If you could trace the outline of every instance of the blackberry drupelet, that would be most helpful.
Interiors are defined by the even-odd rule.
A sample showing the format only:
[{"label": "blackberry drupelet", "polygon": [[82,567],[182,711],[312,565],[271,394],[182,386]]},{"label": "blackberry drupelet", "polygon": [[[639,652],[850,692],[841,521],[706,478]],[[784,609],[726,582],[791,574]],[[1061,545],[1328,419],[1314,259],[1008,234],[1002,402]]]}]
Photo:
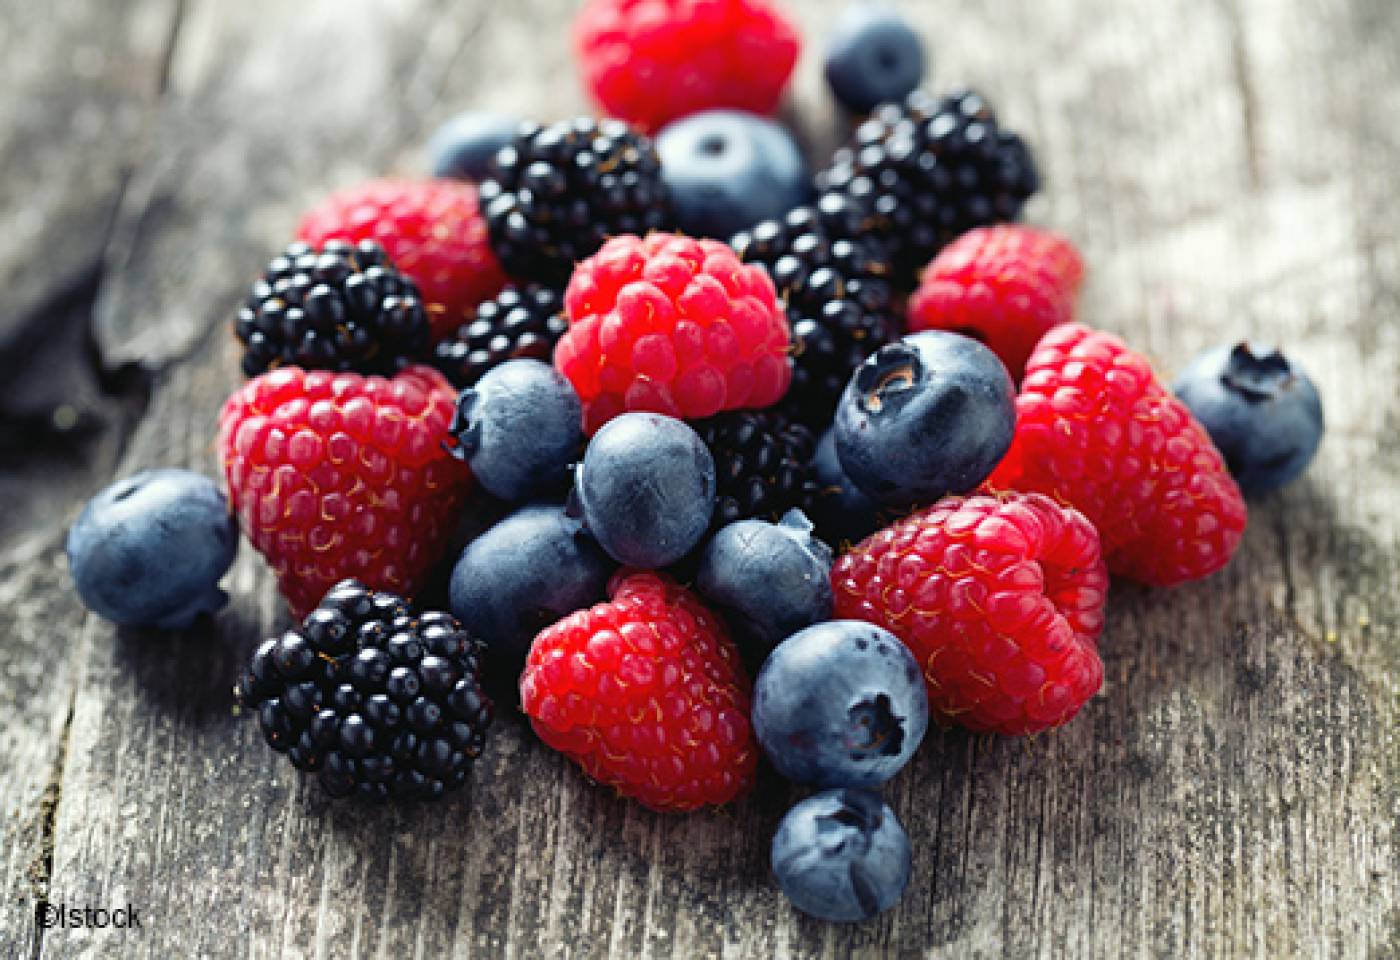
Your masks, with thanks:
[{"label": "blackberry drupelet", "polygon": [[711,451],[716,466],[717,492],[712,527],[717,529],[735,521],[753,518],[776,521],[791,508],[808,509],[818,490],[810,467],[815,451],[815,439],[806,426],[790,420],[774,407],[762,410],[743,410],[723,413],[695,424],[695,428]]},{"label": "blackberry drupelet", "polygon": [[253,283],[250,296],[237,314],[234,332],[246,347],[241,367],[249,378],[281,365],[375,374],[392,373],[427,354],[430,340],[429,323],[415,283],[398,271],[380,244],[367,240],[354,244],[341,240],[330,240],[319,250],[303,242],[294,242],[268,264],[263,276]]},{"label": "blackberry drupelet", "polygon": [[884,104],[857,128],[850,141],[836,153],[830,166],[816,176],[819,193],[841,195],[853,204],[862,228],[882,238],[890,246],[896,286],[907,290],[916,285],[918,274],[943,245],[973,227],[1017,219],[1025,201],[1039,188],[1039,178],[1031,153],[1018,135],[1000,129],[991,106],[977,93],[963,90],[939,99],[917,90],[902,103]]},{"label": "blackberry drupelet", "polygon": [[526,125],[513,143],[499,151],[492,165],[491,176],[480,185],[481,204],[496,255],[510,276],[563,288],[575,263],[595,253],[608,237],[620,234],[645,234],[670,227],[672,218],[669,195],[660,175],[660,160],[651,141],[622,122],[583,117],[546,126]]},{"label": "blackberry drupelet", "polygon": [[406,601],[390,593],[372,591],[352,579],[333,587],[299,627],[260,644],[235,691],[241,706],[256,712],[267,742],[303,771],[318,773],[323,788],[334,798],[355,794],[371,800],[434,799],[465,784],[474,760],[481,754],[493,709],[478,680],[483,647],[448,612],[411,613]]},{"label": "blackberry drupelet", "polygon": [[552,288],[532,284],[522,289],[511,288],[477,307],[474,317],[459,327],[454,335],[436,344],[432,362],[458,389],[473,386],[486,372],[510,359],[534,359],[550,363],[555,344],[568,328],[561,295]]},{"label": "blackberry drupelet", "polygon": [[766,221],[732,239],[732,244],[744,260],[766,266],[787,309],[792,329],[794,369],[792,383],[780,406],[789,416],[819,431],[827,426],[853,370],[870,354],[899,335],[899,325],[889,281],[890,269],[887,252],[880,240],[860,235],[859,215],[845,198],[831,193],[813,207],[798,207],[780,220]]}]

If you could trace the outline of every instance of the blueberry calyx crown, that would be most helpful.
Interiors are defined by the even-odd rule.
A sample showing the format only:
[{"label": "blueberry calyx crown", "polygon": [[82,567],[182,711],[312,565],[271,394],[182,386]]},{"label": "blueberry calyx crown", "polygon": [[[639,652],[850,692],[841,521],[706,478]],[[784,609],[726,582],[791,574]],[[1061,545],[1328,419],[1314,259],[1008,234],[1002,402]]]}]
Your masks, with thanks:
[{"label": "blueberry calyx crown", "polygon": [[877,797],[865,791],[844,788],[839,791],[841,803],[836,811],[818,817],[819,832],[823,834],[833,831],[837,833],[839,838],[844,832],[843,828],[854,828],[867,838],[874,834],[882,824],[883,818],[881,803]]},{"label": "blueberry calyx crown", "polygon": [[794,507],[786,512],[777,524],[802,546],[804,550],[829,568],[833,560],[833,553],[830,545],[816,536],[816,528],[805,512],[799,508]]},{"label": "blueberry calyx crown", "polygon": [[922,378],[923,366],[918,350],[908,344],[896,342],[883,347],[864,362],[856,374],[855,385],[860,394],[861,409],[870,414],[879,414],[888,406],[899,406],[914,389]]},{"label": "blueberry calyx crown", "polygon": [[1221,377],[1223,384],[1229,389],[1239,394],[1249,403],[1261,403],[1274,398],[1287,390],[1296,378],[1287,360],[1280,351],[1272,347],[1253,348],[1247,341],[1241,341],[1232,348],[1226,368]]},{"label": "blueberry calyx crown", "polygon": [[481,422],[475,416],[480,397],[477,389],[469,388],[461,391],[448,429],[449,437],[441,442],[443,450],[459,460],[467,461],[476,453],[480,446]]},{"label": "blueberry calyx crown", "polygon": [[562,513],[565,522],[570,532],[576,536],[585,536],[588,532],[582,498],[579,491],[582,479],[583,463],[579,462],[572,467],[574,482],[566,495]]},{"label": "blueberry calyx crown", "polygon": [[902,750],[905,736],[904,720],[893,712],[890,697],[883,692],[874,697],[861,700],[849,708],[848,715],[851,722],[851,737],[847,742],[853,759],[861,760],[873,756],[897,757]]}]

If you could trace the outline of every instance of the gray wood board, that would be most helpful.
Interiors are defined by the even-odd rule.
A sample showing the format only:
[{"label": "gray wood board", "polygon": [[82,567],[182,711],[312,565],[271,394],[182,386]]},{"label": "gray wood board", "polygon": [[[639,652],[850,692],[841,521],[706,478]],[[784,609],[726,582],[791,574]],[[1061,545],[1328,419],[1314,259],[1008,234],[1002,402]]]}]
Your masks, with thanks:
[{"label": "gray wood board", "polygon": [[[1324,392],[1330,430],[1318,463],[1296,488],[1256,504],[1240,556],[1212,581],[1166,592],[1115,583],[1105,641],[1106,688],[1069,727],[1024,741],[937,730],[888,792],[916,846],[915,879],[898,909],[866,926],[821,925],[793,913],[767,878],[767,839],[798,791],[766,773],[756,794],[728,810],[681,818],[652,815],[593,786],[513,719],[502,719],[468,794],[435,807],[381,810],[329,804],[233,716],[229,688],[239,660],[286,618],[260,557],[245,549],[228,581],[235,602],[212,626],[180,636],[121,631],[81,613],[65,584],[60,531],[82,498],[52,509],[48,533],[0,546],[0,797],[0,954],[50,956],[941,956],[1400,956],[1400,744],[1400,397],[1400,251],[1390,179],[1400,160],[1400,10],[1383,0],[1184,0],[1150,5],[1091,0],[974,4],[902,3],[933,44],[937,87],[972,82],[1036,148],[1048,186],[1030,214],[1075,236],[1090,264],[1083,319],[1124,335],[1170,373],[1200,348],[1246,333],[1281,342],[1304,361]],[[555,0],[282,4],[272,1],[26,5],[0,2],[9,89],[0,93],[0,157],[32,172],[0,187],[0,219],[28,223],[75,264],[100,262],[88,330],[102,367],[146,366],[152,397],[132,435],[98,442],[84,491],[109,472],[176,463],[210,471],[217,406],[239,379],[226,321],[248,278],[291,231],[298,211],[328,190],[383,171],[422,172],[419,144],[441,118],[470,105],[553,119],[585,108],[569,59],[567,20],[576,5]],[[836,121],[823,99],[818,50],[839,2],[792,2],[808,40],[791,109],[814,144],[830,144]],[[137,905],[142,931],[34,930],[33,897],[75,905]],[[71,284],[69,260],[36,270],[34,246],[0,238],[0,276],[42,304]],[[79,133],[31,116],[34,96],[68,116],[124,117],[113,136],[66,155]]]}]

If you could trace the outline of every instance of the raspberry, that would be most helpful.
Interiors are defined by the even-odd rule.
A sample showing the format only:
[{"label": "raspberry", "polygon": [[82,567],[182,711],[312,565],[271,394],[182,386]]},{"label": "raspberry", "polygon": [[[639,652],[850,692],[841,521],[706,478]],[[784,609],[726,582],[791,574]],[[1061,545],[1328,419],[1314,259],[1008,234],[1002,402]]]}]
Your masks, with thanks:
[{"label": "raspberry", "polygon": [[415,281],[421,292],[435,339],[453,332],[464,313],[500,293],[506,278],[490,246],[487,228],[479,208],[477,190],[472,184],[449,180],[373,180],[331,195],[302,216],[297,237],[319,249],[329,239],[374,240],[382,245],[397,268]]},{"label": "raspberry", "polygon": [[920,286],[909,301],[909,330],[943,329],[971,336],[984,342],[1003,362],[1014,379],[1020,380],[1028,356],[1048,329],[1072,320],[1085,265],[1074,245],[1062,235],[1021,225],[1001,225],[974,229],[945,247],[925,270]]},{"label": "raspberry", "polygon": [[783,397],[792,376],[787,354],[789,329],[771,280],[761,266],[742,264],[729,246],[712,240],[698,240],[658,233],[643,239],[629,235],[613,238],[594,256],[578,265],[564,296],[570,327],[555,349],[554,364],[570,380],[584,404],[586,431],[591,434],[619,412],[643,410],[688,419],[706,418],[722,410],[771,406]]},{"label": "raspberry", "polygon": [[1166,586],[1205,577],[1226,565],[1241,540],[1248,512],[1239,490],[1206,432],[1187,408],[1161,386],[1146,359],[1128,349],[1119,338],[1074,323],[1050,330],[1031,355],[1017,404],[1017,428],[1009,453],[987,481],[990,488],[1040,491],[1079,509],[1097,526],[1110,572],[1147,583]]},{"label": "raspberry", "polygon": [[312,609],[329,587],[351,576],[374,588],[410,596],[446,546],[469,487],[470,471],[442,449],[457,397],[438,371],[412,366],[390,379],[284,367],[252,379],[226,401],[221,413],[218,444],[233,508],[247,537],[268,560],[294,613],[300,617]]},{"label": "raspberry", "polygon": [[574,40],[585,86],[606,112],[653,132],[671,121],[704,110],[728,108],[769,115],[775,112],[800,51],[796,29],[766,0],[591,0],[578,15],[574,27]]},{"label": "raspberry", "polygon": [[1103,669],[1097,648],[1108,582],[1097,533],[1084,516],[1039,494],[1010,493],[999,496],[949,497],[871,536],[838,561],[832,573],[836,617],[867,620],[891,631],[909,647],[923,666],[932,712],[971,729],[1022,735],[1062,724],[1070,720],[1101,685]]},{"label": "raspberry", "polygon": [[611,601],[575,613],[541,632],[533,643],[520,687],[523,708],[542,741],[576,760],[590,777],[656,810],[680,812],[728,802],[752,786],[758,754],[749,723],[750,689],[736,649],[718,618],[687,591],[659,574],[637,573],[613,578]]}]

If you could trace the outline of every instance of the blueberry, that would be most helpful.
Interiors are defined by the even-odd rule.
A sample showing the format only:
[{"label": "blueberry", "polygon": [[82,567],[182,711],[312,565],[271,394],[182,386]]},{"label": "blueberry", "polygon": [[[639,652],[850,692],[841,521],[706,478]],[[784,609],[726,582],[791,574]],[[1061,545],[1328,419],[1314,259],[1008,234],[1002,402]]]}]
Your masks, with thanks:
[{"label": "blueberry", "polygon": [[836,789],[822,792],[797,804],[783,817],[771,845],[772,868],[781,890],[797,908],[819,919],[848,922],[870,919],[893,906],[901,898],[912,872],[912,852],[907,835],[892,810],[878,795],[862,790]]},{"label": "blueberry", "polygon": [[863,621],[835,620],[807,627],[776,646],[755,680],[752,721],[756,737],[776,769],[788,779],[820,786],[874,787],[895,775],[911,758],[926,733],[929,709],[923,677],[913,653],[888,631]]},{"label": "blueberry", "polygon": [[733,110],[714,110],[691,115],[664,128],[657,137],[656,146],[662,162],[662,175],[670,189],[679,228],[687,233],[726,240],[743,229],[764,220],[776,218],[811,199],[811,176],[801,150],[784,127],[769,119]]},{"label": "blueberry", "polygon": [[701,541],[714,511],[716,473],[712,455],[696,431],[680,420],[653,413],[624,413],[605,424],[592,439],[577,473],[570,509],[579,516],[607,553],[620,563],[643,568],[660,568],[679,560]]},{"label": "blueberry", "polygon": [[606,585],[616,566],[558,505],[539,504],[527,506],[501,520],[467,546],[453,570],[450,585],[450,609],[465,629],[485,642],[497,669],[486,671],[502,679],[519,675],[534,635],[563,616],[606,599]]},{"label": "blueberry", "polygon": [[485,490],[506,501],[521,501],[566,482],[568,466],[575,461],[583,442],[581,402],[568,380],[548,364],[529,359],[515,359],[489,370],[474,386],[461,392],[450,430],[457,442],[451,452],[468,463]]},{"label": "blueberry", "polygon": [[199,614],[218,611],[229,599],[217,585],[232,563],[238,544],[237,525],[216,485],[206,477],[183,469],[159,469],[139,473],[105,488],[88,503],[69,532],[67,542],[69,565],[79,595],[91,610],[121,625],[187,629]]},{"label": "blueberry", "polygon": [[521,122],[514,117],[485,111],[467,111],[452,118],[439,127],[429,142],[428,148],[434,177],[481,181],[488,175],[493,160],[499,150],[512,142],[521,127]]},{"label": "blueberry", "polygon": [[838,544],[844,542],[857,543],[883,526],[879,506],[861,491],[843,471],[836,453],[834,430],[828,429],[820,439],[811,465],[817,484],[816,497],[810,505],[810,513],[818,534],[829,543]]},{"label": "blueberry", "polygon": [[703,549],[696,583],[699,593],[726,613],[735,632],[760,658],[791,633],[831,616],[833,600],[830,578],[832,555],[830,548],[812,535],[813,526],[800,510],[792,510],[777,524],[755,519],[734,522],[720,529]]},{"label": "blueberry", "polygon": [[925,52],[919,36],[895,10],[879,4],[863,3],[848,7],[839,18],[826,52],[824,75],[837,101],[854,113],[867,113],[880,103],[902,100],[923,83],[926,64]]},{"label": "blueberry", "polygon": [[1242,342],[1208,350],[1193,360],[1175,381],[1174,392],[1204,425],[1244,493],[1261,493],[1284,486],[1301,474],[1313,458],[1319,446],[1324,428],[1322,405],[1313,383],[1303,371],[1290,363],[1280,351]]},{"label": "blueberry", "polygon": [[841,467],[866,495],[884,505],[928,504],[948,494],[968,492],[983,481],[1009,449],[1015,425],[1014,386],[1002,362],[981,342],[945,331],[924,331],[881,348],[856,369],[841,398],[835,420],[835,444]]}]

